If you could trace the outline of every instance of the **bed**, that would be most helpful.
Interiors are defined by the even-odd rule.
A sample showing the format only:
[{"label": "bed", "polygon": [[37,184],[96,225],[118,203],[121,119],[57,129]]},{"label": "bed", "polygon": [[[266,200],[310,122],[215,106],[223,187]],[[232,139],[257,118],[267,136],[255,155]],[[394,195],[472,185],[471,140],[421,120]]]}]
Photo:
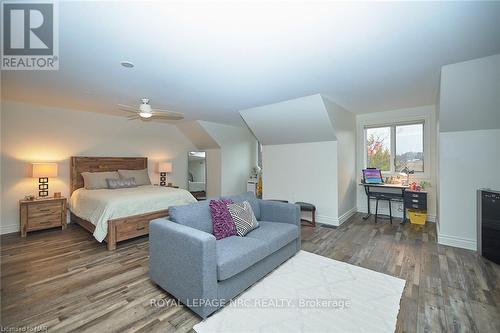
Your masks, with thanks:
[{"label": "bed", "polygon": [[149,234],[149,222],[154,219],[168,216],[168,207],[174,205],[181,205],[198,201],[186,190],[152,185],[139,186],[134,188],[86,190],[83,181],[82,172],[116,171],[120,169],[131,170],[139,170],[147,168],[147,158],[143,157],[71,157],[71,196],[69,204],[71,213],[71,220],[92,233],[99,242],[106,241],[108,250],[115,250],[117,242]]}]

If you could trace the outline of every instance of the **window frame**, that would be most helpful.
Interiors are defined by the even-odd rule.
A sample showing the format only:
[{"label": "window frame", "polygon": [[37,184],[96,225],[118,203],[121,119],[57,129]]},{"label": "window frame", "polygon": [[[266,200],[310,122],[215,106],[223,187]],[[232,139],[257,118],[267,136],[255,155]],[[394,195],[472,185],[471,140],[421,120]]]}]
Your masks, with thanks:
[{"label": "window frame", "polygon": [[426,124],[426,119],[422,118],[423,119],[405,121],[384,123],[372,124],[362,126],[363,134],[363,145],[364,167],[366,169],[368,160],[367,141],[367,130],[370,129],[390,127],[390,171],[382,171],[383,176],[390,176],[400,173],[396,171],[396,129],[398,126],[413,125],[422,125],[422,137],[423,159],[423,171],[415,171],[415,176],[419,177],[427,177],[429,167],[425,165],[430,162],[430,152],[428,151],[429,147],[427,144],[427,135],[428,130]]}]

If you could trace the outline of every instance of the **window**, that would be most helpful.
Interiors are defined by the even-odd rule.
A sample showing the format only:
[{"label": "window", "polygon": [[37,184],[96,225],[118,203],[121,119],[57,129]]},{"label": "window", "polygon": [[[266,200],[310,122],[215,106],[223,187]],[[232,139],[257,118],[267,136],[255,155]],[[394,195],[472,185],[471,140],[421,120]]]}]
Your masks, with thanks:
[{"label": "window", "polygon": [[398,172],[406,167],[417,172],[424,172],[423,136],[423,123],[418,124],[402,125],[395,126],[396,137],[395,135],[396,143],[395,170]]},{"label": "window", "polygon": [[366,129],[367,145],[366,143],[367,153],[367,167],[371,167],[379,169],[382,171],[391,171],[391,127],[381,127],[377,128],[370,128]]},{"label": "window", "polygon": [[406,167],[417,172],[424,172],[424,122],[417,123],[388,125],[389,126],[371,127],[365,128],[366,148],[366,166],[376,168],[386,172],[400,172]]}]

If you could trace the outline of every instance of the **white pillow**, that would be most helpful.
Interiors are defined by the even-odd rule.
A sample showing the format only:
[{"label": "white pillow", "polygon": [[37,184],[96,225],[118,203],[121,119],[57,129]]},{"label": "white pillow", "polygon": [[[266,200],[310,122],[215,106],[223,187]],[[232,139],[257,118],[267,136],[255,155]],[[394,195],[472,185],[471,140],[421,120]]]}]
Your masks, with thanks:
[{"label": "white pillow", "polygon": [[108,187],[106,179],[119,179],[120,177],[119,173],[115,171],[109,172],[82,172],[81,174],[84,180],[84,185],[85,189],[91,190],[98,189],[103,189]]},{"label": "white pillow", "polygon": [[227,205],[230,214],[235,224],[237,233],[240,236],[244,236],[251,231],[259,227],[259,224],[255,216],[251,206],[248,201],[244,201],[240,203],[235,203]]},{"label": "white pillow", "polygon": [[118,170],[119,176],[122,178],[135,178],[135,181],[137,186],[146,185],[151,185],[151,183],[148,172],[148,171],[147,167],[146,169],[138,170]]}]

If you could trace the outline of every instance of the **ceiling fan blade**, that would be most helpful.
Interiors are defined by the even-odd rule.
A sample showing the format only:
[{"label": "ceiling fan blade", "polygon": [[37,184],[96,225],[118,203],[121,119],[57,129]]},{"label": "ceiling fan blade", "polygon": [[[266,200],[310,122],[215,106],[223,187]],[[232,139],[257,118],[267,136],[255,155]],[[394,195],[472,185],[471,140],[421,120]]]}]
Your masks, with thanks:
[{"label": "ceiling fan blade", "polygon": [[128,105],[122,104],[118,104],[116,105],[120,108],[135,110],[139,109],[137,108],[139,107]]},{"label": "ceiling fan blade", "polygon": [[127,120],[132,120],[139,119],[142,117],[138,116],[130,116],[132,117],[128,117]]},{"label": "ceiling fan blade", "polygon": [[183,114],[178,112],[171,111],[162,109],[152,109],[152,113],[155,114],[164,114],[176,116],[183,116]]},{"label": "ceiling fan blade", "polygon": [[135,114],[138,114],[138,111],[136,111],[125,109],[119,109],[122,111]]},{"label": "ceiling fan blade", "polygon": [[184,116],[168,115],[162,115],[154,114],[152,117],[152,118],[157,119],[174,120],[180,120],[184,118]]},{"label": "ceiling fan blade", "polygon": [[119,104],[117,105],[119,109],[127,112],[132,112],[137,113],[138,111],[139,110],[135,107],[127,105]]}]

